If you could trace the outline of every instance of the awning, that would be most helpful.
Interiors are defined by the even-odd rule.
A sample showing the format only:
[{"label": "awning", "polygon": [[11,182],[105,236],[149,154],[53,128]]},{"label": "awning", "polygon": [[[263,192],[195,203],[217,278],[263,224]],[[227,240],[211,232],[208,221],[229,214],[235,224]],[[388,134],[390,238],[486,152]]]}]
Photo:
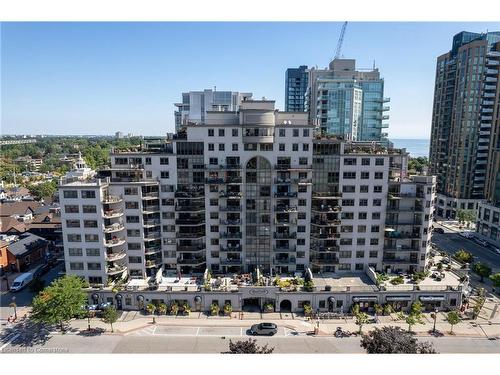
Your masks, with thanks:
[{"label": "awning", "polygon": [[137,301],[142,302],[144,301],[144,296],[140,295],[137,296]]},{"label": "awning", "polygon": [[121,300],[123,298],[121,294],[118,294],[114,297],[118,300]]},{"label": "awning", "polygon": [[333,304],[334,302],[335,304],[335,298],[332,296],[328,298],[328,301]]},{"label": "awning", "polygon": [[425,302],[438,301],[444,301],[445,299],[445,297],[443,296],[420,296],[419,298],[420,300]]},{"label": "awning", "polygon": [[202,300],[200,296],[195,296],[194,300],[196,304],[197,303],[201,303],[201,299]]},{"label": "awning", "polygon": [[395,295],[393,296],[386,296],[386,301],[411,301],[412,299],[413,298],[409,295]]},{"label": "awning", "polygon": [[357,296],[352,298],[352,300],[355,302],[365,302],[378,301],[378,297],[376,296]]}]

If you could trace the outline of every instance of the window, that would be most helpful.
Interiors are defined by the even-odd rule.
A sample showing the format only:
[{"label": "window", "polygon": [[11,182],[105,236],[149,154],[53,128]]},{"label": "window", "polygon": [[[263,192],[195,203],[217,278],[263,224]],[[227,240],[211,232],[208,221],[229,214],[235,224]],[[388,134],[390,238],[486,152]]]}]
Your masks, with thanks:
[{"label": "window", "polygon": [[87,249],[86,250],[86,255],[89,256],[100,256],[100,249],[96,248],[89,248]]},{"label": "window", "polygon": [[374,177],[376,179],[383,179],[383,172],[375,172]]},{"label": "window", "polygon": [[359,212],[358,215],[358,219],[362,220],[366,220],[367,218],[367,212]]},{"label": "window", "polygon": [[79,213],[79,206],[77,205],[65,205],[65,213]]},{"label": "window", "polygon": [[237,137],[239,132],[238,133],[238,129],[234,129],[233,127],[232,131],[232,135],[233,137]]},{"label": "window", "polygon": [[306,226],[299,226],[301,225],[297,226],[297,232],[302,233],[306,232]]},{"label": "window", "polygon": [[96,228],[98,227],[97,220],[84,220],[84,227],[87,228]]},{"label": "window", "polygon": [[306,206],[307,204],[307,200],[305,199],[299,199],[298,202],[298,206]]},{"label": "window", "polygon": [[345,193],[355,193],[355,185],[344,185],[342,188],[342,192]]},{"label": "window", "polygon": [[85,242],[98,242],[99,240],[99,235],[95,234],[85,234]]},{"label": "window", "polygon": [[92,284],[102,284],[102,277],[90,276],[88,278],[89,283]]},{"label": "window", "polygon": [[354,199],[343,199],[342,201],[342,205],[345,206],[354,206]]},{"label": "window", "polygon": [[286,135],[286,130],[284,129],[279,129],[279,137],[285,137]]},{"label": "window", "polygon": [[368,206],[368,199],[360,199],[359,202],[359,206]]},{"label": "window", "polygon": [[96,207],[95,205],[83,205],[82,207],[83,213],[95,213],[97,212]]},{"label": "window", "polygon": [[373,206],[381,206],[381,199],[374,199],[373,202]]},{"label": "window", "polygon": [[208,135],[209,137],[213,137],[214,135],[214,129],[210,128],[208,130]]},{"label": "window", "polygon": [[351,258],[352,254],[352,252],[350,251],[340,251],[339,254],[339,258]]},{"label": "window", "polygon": [[126,222],[129,223],[139,223],[139,216],[126,216]]},{"label": "window", "polygon": [[300,157],[299,160],[299,165],[307,165],[308,163],[308,158],[306,157]]},{"label": "window", "polygon": [[70,269],[73,270],[83,270],[84,268],[84,263],[82,262],[70,262]]},{"label": "window", "polygon": [[160,160],[160,165],[168,165],[169,163],[169,158],[165,157],[161,157]]},{"label": "window", "polygon": [[63,193],[64,198],[77,198],[77,191],[75,190],[64,190]]},{"label": "window", "polygon": [[210,226],[210,232],[213,233],[218,233],[219,231],[219,226],[215,225],[211,225],[213,226]]},{"label": "window", "polygon": [[87,264],[87,269],[90,270],[101,270],[101,264],[96,262],[90,262],[88,263]]},{"label": "window", "polygon": [[341,226],[341,232],[344,233],[352,233],[353,231],[353,226],[351,225],[345,225]]},{"label": "window", "polygon": [[213,143],[209,143],[208,146],[208,150],[210,151],[214,151],[214,145]]},{"label": "window", "polygon": [[133,263],[138,264],[142,263],[142,257],[138,256],[129,256],[128,259],[129,259],[129,263]]},{"label": "window", "polygon": [[141,243],[128,242],[127,244],[128,246],[128,250],[141,250]]},{"label": "window", "polygon": [[93,190],[82,190],[81,193],[81,197],[84,199],[91,199],[96,197],[95,191]]},{"label": "window", "polygon": [[369,258],[377,258],[378,256],[378,252],[376,251],[370,251],[369,254]]},{"label": "window", "polygon": [[306,212],[298,212],[298,219],[301,220],[305,220],[307,216]]},{"label": "window", "polygon": [[362,263],[356,263],[355,266],[355,270],[363,270],[364,268],[364,264]]},{"label": "window", "polygon": [[378,238],[371,238],[370,241],[370,245],[378,245],[379,243],[379,242]]},{"label": "window", "polygon": [[124,195],[138,195],[138,188],[134,187],[128,187],[124,188]]},{"label": "window", "polygon": [[225,144],[219,144],[219,151],[225,151]]},{"label": "window", "polygon": [[364,251],[356,251],[356,258],[364,258],[365,256],[365,255]]},{"label": "window", "polygon": [[341,270],[342,270],[346,271],[351,270],[351,264],[346,264],[342,263],[338,265],[338,269]]},{"label": "window", "polygon": [[372,215],[372,219],[377,220],[381,219],[380,218],[380,212],[373,212]]},{"label": "window", "polygon": [[209,159],[209,164],[212,165],[218,165],[218,158],[214,158],[212,157],[210,158]]},{"label": "window", "polygon": [[303,129],[303,137],[309,137],[310,131],[309,133],[309,129]]},{"label": "window", "polygon": [[369,191],[369,186],[367,185],[361,185],[360,188],[360,193],[368,193]]},{"label": "window", "polygon": [[210,206],[218,206],[219,201],[217,200],[219,199],[213,198],[211,200],[210,198],[209,204],[210,202]]},{"label": "window", "polygon": [[364,225],[359,225],[358,228],[358,233],[365,233],[366,231],[366,226]]},{"label": "window", "polygon": [[80,226],[80,220],[66,220],[66,227],[69,228],[79,228]]},{"label": "window", "polygon": [[344,158],[344,165],[356,165],[357,161],[356,158]]},{"label": "window", "polygon": [[238,145],[237,143],[233,143],[232,146],[232,151],[238,151]]},{"label": "window", "polygon": [[365,171],[363,172],[361,172],[361,179],[369,179],[370,177],[370,173]]},{"label": "window", "polygon": [[309,151],[309,144],[305,143],[303,145],[303,151],[307,151],[305,152]]},{"label": "window", "polygon": [[352,245],[352,238],[341,238],[340,241],[340,245]]},{"label": "window", "polygon": [[146,157],[145,160],[145,164],[147,165],[151,165],[151,159],[150,157]]},{"label": "window", "polygon": [[224,137],[225,135],[225,129],[219,129],[218,132],[219,137]]},{"label": "window", "polygon": [[380,231],[380,227],[377,225],[373,225],[375,226],[371,226],[371,231],[372,233],[376,233]]},{"label": "window", "polygon": [[356,179],[356,172],[343,172],[343,178],[346,179]]},{"label": "window", "polygon": [[376,158],[375,161],[375,165],[380,166],[384,165],[384,159],[382,158]]},{"label": "window", "polygon": [[299,137],[299,129],[293,129],[293,137]]},{"label": "window", "polygon": [[373,192],[376,193],[382,193],[382,187],[381,185],[377,185],[373,187]]},{"label": "window", "polygon": [[83,252],[81,248],[69,248],[68,251],[69,256],[83,256]]},{"label": "window", "polygon": [[341,213],[341,218],[344,219],[350,220],[354,219],[354,213],[352,212],[345,212],[345,211]]},{"label": "window", "polygon": [[279,151],[285,151],[285,145],[284,143],[280,143],[279,146]]},{"label": "window", "polygon": [[297,239],[297,245],[300,246],[304,246],[305,244],[305,239]]},{"label": "window", "polygon": [[210,219],[217,219],[219,218],[219,214],[216,210],[215,212],[210,212]]},{"label": "window", "polygon": [[355,243],[359,246],[364,246],[366,242],[365,239],[366,238],[357,238],[357,243]]},{"label": "window", "polygon": [[299,145],[295,143],[293,144],[292,145],[292,151],[298,151]]},{"label": "window", "polygon": [[169,171],[161,171],[160,176],[163,179],[168,179],[169,177]]},{"label": "window", "polygon": [[361,161],[361,165],[365,166],[369,166],[370,164],[370,159],[368,158],[362,158]]},{"label": "window", "polygon": [[138,202],[129,201],[127,202],[126,200],[125,204],[125,208],[128,209],[138,209],[139,207]]},{"label": "window", "polygon": [[81,235],[79,234],[67,234],[68,243],[69,242],[81,242]]},{"label": "window", "polygon": [[138,229],[128,229],[127,232],[127,237],[140,237],[140,230]]}]

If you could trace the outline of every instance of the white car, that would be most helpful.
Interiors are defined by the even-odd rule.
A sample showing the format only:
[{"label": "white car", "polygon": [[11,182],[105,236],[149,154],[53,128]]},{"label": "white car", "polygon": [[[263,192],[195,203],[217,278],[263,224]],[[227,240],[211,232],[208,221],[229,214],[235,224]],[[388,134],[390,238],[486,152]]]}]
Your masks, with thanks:
[{"label": "white car", "polygon": [[467,232],[460,232],[459,235],[465,238],[469,238],[467,239],[473,238],[473,235],[471,233]]}]

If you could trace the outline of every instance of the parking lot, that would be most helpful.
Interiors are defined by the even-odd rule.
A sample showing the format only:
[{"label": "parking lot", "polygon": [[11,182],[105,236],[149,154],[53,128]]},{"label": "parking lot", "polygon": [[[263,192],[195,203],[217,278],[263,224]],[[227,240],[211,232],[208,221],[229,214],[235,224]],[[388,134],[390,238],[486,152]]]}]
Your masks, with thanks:
[{"label": "parking lot", "polygon": [[[148,336],[153,335],[157,336],[190,337],[243,337],[252,336],[247,332],[250,327],[240,327],[220,326],[216,327],[198,326],[169,326],[155,325],[129,333],[126,335],[137,336]],[[282,326],[278,326],[278,333],[273,336],[276,337],[286,337],[303,336],[307,334],[306,330],[302,332]]]}]

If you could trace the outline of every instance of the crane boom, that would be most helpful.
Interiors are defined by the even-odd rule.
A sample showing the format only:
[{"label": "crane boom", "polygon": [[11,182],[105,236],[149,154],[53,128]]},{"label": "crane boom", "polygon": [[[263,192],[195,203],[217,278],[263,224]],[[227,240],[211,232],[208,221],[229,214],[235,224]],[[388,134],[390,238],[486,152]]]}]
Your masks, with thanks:
[{"label": "crane boom", "polygon": [[334,59],[338,59],[340,56],[342,46],[346,28],[347,24],[347,20],[343,25],[341,31],[336,50],[335,54]]}]

